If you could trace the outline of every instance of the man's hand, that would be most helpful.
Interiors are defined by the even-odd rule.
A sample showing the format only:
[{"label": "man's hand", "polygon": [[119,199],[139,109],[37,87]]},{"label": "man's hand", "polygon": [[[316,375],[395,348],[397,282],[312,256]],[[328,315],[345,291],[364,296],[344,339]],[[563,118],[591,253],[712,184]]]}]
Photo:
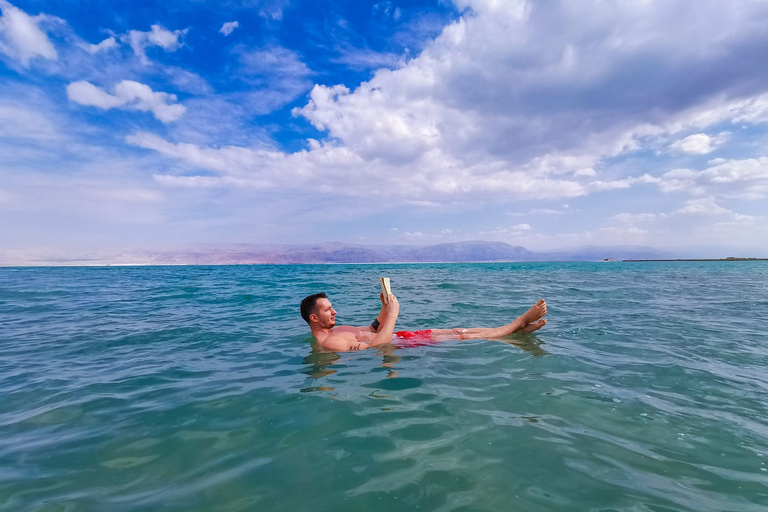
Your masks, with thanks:
[{"label": "man's hand", "polygon": [[388,313],[397,316],[399,313],[400,306],[398,300],[393,294],[389,294],[389,299],[386,305]]},{"label": "man's hand", "polygon": [[399,303],[393,293],[386,296],[382,291],[380,294],[380,299],[382,303],[383,309],[391,310],[394,302],[396,309],[395,314],[399,313]]}]

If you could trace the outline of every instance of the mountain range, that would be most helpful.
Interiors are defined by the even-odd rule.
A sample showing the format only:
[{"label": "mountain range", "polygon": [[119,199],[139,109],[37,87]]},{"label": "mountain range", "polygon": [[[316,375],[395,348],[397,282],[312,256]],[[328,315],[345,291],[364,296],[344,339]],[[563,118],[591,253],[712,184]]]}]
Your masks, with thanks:
[{"label": "mountain range", "polygon": [[0,265],[103,265],[274,264],[363,263],[455,262],[548,261],[600,261],[608,259],[664,259],[678,256],[648,247],[628,246],[582,247],[564,250],[541,252],[531,251],[521,246],[514,246],[501,242],[479,241],[467,241],[424,246],[400,245],[387,246],[350,244],[335,242],[317,244],[295,245],[224,244],[210,245],[198,245],[166,250],[103,250],[64,255],[51,252],[13,251],[0,252]]}]

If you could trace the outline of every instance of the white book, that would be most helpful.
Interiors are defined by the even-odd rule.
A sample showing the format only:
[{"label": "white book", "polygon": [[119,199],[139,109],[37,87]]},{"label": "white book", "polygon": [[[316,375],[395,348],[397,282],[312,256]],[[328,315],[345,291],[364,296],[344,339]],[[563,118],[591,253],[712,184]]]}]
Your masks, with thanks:
[{"label": "white book", "polygon": [[386,301],[388,304],[388,298],[391,293],[392,293],[390,283],[390,278],[386,277],[385,277],[380,278],[380,280],[382,289],[382,293],[384,294],[385,303]]}]

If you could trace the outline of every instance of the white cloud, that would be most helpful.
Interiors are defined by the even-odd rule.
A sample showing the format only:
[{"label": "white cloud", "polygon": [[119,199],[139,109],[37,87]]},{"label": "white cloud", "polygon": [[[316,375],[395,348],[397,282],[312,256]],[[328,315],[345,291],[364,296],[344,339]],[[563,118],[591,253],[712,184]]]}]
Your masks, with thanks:
[{"label": "white cloud", "polygon": [[524,223],[505,227],[498,227],[490,230],[484,231],[480,231],[479,234],[483,236],[487,236],[489,235],[495,237],[504,236],[508,236],[506,235],[517,237],[521,236],[524,232],[529,231],[533,229],[528,223]]},{"label": "white cloud", "polygon": [[[173,144],[153,134],[145,132],[140,132],[126,137],[126,141],[131,144],[156,151],[167,156],[182,160],[197,168],[206,169],[220,174],[204,181],[214,181],[218,179],[225,181],[228,175],[240,179],[253,176],[253,181],[260,181],[259,177],[267,174],[272,170],[275,177],[280,177],[285,157],[282,153],[265,149],[256,149],[231,146],[215,149],[185,143]],[[303,174],[299,169],[298,174]]]},{"label": "white cloud", "polygon": [[712,197],[687,201],[686,206],[675,211],[674,213],[682,215],[707,216],[730,214],[733,213],[717,204]]},{"label": "white cloud", "polygon": [[[456,5],[473,9],[472,14],[447,27],[432,45],[401,69],[378,71],[372,80],[353,90],[341,85],[314,87],[309,105],[295,111],[365,160],[407,164],[424,158],[451,163],[445,178],[483,179],[485,166],[491,159],[505,163],[511,171],[525,171],[529,180],[569,172],[580,185],[594,191],[629,187],[638,181],[597,179],[585,184],[580,178],[598,178],[595,165],[603,159],[642,148],[646,141],[721,121],[742,119],[765,102],[756,98],[711,97],[704,87],[691,80],[691,88],[701,88],[697,100],[661,105],[677,98],[677,84],[643,87],[649,76],[641,64],[649,58],[658,64],[696,57],[691,65],[700,73],[727,56],[705,52],[715,33],[727,43],[726,47],[752,43],[752,38],[761,37],[749,23],[750,8],[731,14],[751,27],[744,32],[731,32],[716,23],[712,12],[724,8],[709,2],[703,12],[692,13],[698,24],[693,26],[680,20],[661,2],[649,2],[610,7],[601,2],[575,9],[571,2],[538,3],[465,1]],[[707,136],[707,147],[694,148],[695,137],[681,147],[708,151],[716,146],[714,138]],[[542,160],[558,160],[560,165],[539,165]],[[555,19],[561,28],[553,32],[551,21]],[[599,9],[601,16],[584,16]]]},{"label": "white cloud", "polygon": [[[704,0],[682,18],[679,11],[689,4],[677,0],[609,3],[598,0],[542,2],[455,0],[464,16],[447,26],[421,54],[393,69],[379,69],[371,80],[354,87],[343,84],[314,85],[307,105],[294,111],[328,136],[323,142],[308,141],[308,149],[291,154],[271,150],[268,155],[249,147],[208,147],[198,144],[175,144],[139,133],[128,140],[185,163],[185,179],[200,169],[203,181],[295,187],[319,187],[328,194],[370,195],[370,181],[377,182],[376,194],[393,196],[411,204],[434,204],[444,200],[472,201],[481,197],[500,201],[572,197],[654,183],[663,190],[716,196],[725,189],[726,173],[710,177],[687,168],[656,177],[610,173],[611,157],[667,148],[686,133],[705,136],[678,142],[681,150],[709,151],[719,145],[721,135],[705,135],[707,129],[724,122],[750,123],[768,121],[768,89],[759,60],[751,66],[743,63],[744,56],[759,55],[768,39],[762,23],[767,13],[755,2],[730,10],[723,2]],[[254,113],[268,113],[305,93],[312,73],[297,53],[280,47],[238,51],[242,67],[237,77],[255,90],[242,96],[242,107]],[[760,187],[741,179],[727,193],[760,194]]]},{"label": "white cloud", "polygon": [[267,79],[274,76],[283,77],[306,77],[310,75],[311,71],[302,60],[298,54],[286,48],[278,46],[272,46],[254,50],[242,51],[240,55],[240,61],[242,65],[242,71],[250,77],[255,77]]},{"label": "white cloud", "polygon": [[80,45],[84,50],[93,55],[103,51],[108,51],[113,48],[117,47],[117,42],[114,36],[110,36],[97,44],[89,44],[85,43]]},{"label": "white cloud", "polygon": [[711,197],[687,200],[684,206],[670,212],[630,214],[626,213],[616,214],[609,219],[609,224],[621,227],[633,226],[639,224],[650,225],[659,222],[665,222],[675,217],[681,218],[688,217],[705,217],[729,215],[730,216],[737,216],[733,212],[721,206]]},{"label": "white cloud", "polygon": [[278,21],[282,20],[284,7],[289,4],[289,0],[262,0],[260,3],[262,4],[258,14],[267,21]]},{"label": "white cloud", "polygon": [[[533,209],[529,210],[528,214],[539,215],[561,215],[565,213],[564,211],[551,209]],[[522,215],[527,215],[525,214],[519,214]]]},{"label": "white cloud", "polygon": [[86,81],[73,82],[67,86],[67,94],[70,100],[82,105],[93,106],[106,110],[113,108],[121,108],[126,110],[151,111],[155,117],[163,123],[167,123],[178,120],[184,113],[186,109],[183,105],[172,103],[177,100],[175,95],[162,92],[155,92],[147,85],[125,79],[115,86],[115,93],[111,94],[100,88]]},{"label": "white cloud", "polygon": [[162,70],[163,72],[177,89],[194,95],[207,96],[212,95],[213,89],[204,78],[197,74],[178,67],[166,66]]},{"label": "white cloud", "polygon": [[762,95],[744,102],[745,103],[735,114],[733,118],[734,122],[739,123],[743,122],[748,123],[761,123],[768,122],[768,95]]},{"label": "white cloud", "polygon": [[373,13],[379,15],[386,20],[390,19],[396,22],[400,18],[402,13],[398,7],[395,7],[391,1],[384,1],[375,3],[372,9]]},{"label": "white cloud", "polygon": [[57,60],[58,53],[46,34],[40,27],[41,22],[50,20],[61,21],[57,18],[43,14],[33,17],[4,0],[0,0],[0,9],[2,9],[2,17],[0,17],[0,52],[20,61],[25,67],[29,67],[30,60],[36,57],[53,60]]},{"label": "white cloud", "polygon": [[187,29],[181,30],[169,31],[160,25],[156,24],[151,26],[151,30],[147,32],[132,30],[121,36],[121,41],[130,45],[135,55],[139,58],[142,63],[148,63],[149,61],[146,55],[146,47],[157,46],[168,52],[176,51],[183,43],[178,39],[187,33]]},{"label": "white cloud", "polygon": [[258,49],[238,49],[240,65],[237,75],[237,79],[250,86],[250,90],[239,95],[238,103],[255,115],[263,115],[282,107],[287,103],[294,100],[312,88],[312,82],[310,78],[312,72],[297,53],[280,46],[270,46]]},{"label": "white cloud", "polygon": [[628,225],[634,224],[640,222],[647,222],[652,221],[658,218],[658,215],[653,213],[647,213],[635,214],[621,213],[611,217],[610,222],[611,224]]},{"label": "white cloud", "polygon": [[[467,173],[467,180],[457,176],[445,175],[444,169],[427,161],[422,165],[402,166],[366,161],[346,148],[332,145],[317,145],[309,151],[287,154],[278,151],[237,147],[211,148],[185,143],[173,144],[151,134],[141,133],[127,137],[128,142],[182,160],[197,168],[215,171],[223,178],[234,177],[252,180],[260,186],[264,185],[314,189],[320,192],[355,196],[374,195],[396,196],[398,201],[411,201],[426,197],[434,199],[441,197],[465,200],[497,194],[525,199],[584,195],[587,189],[572,180],[532,179],[522,173],[489,167],[482,177],[470,178],[473,173]],[[371,190],[370,182],[377,182],[377,187]]]},{"label": "white cloud", "polygon": [[672,144],[671,149],[678,151],[693,154],[707,154],[714,150],[711,139],[707,134],[695,134],[687,137]]},{"label": "white cloud", "polygon": [[768,195],[768,157],[761,157],[752,159],[736,159],[732,160],[718,159],[713,160],[711,166],[701,171],[689,169],[674,169],[653,180],[663,192],[671,192],[682,191],[697,195],[710,194],[726,197],[739,197],[745,199],[760,199]]},{"label": "white cloud", "polygon": [[713,137],[703,133],[696,134],[688,136],[672,144],[670,148],[675,151],[691,154],[701,155],[710,153],[725,142],[730,134],[729,132],[725,132]]},{"label": "white cloud", "polygon": [[282,20],[283,13],[282,9],[272,9],[270,10],[264,9],[259,12],[259,14],[261,17],[269,21],[278,21]]},{"label": "white cloud", "polygon": [[609,225],[594,231],[588,232],[591,239],[595,234],[602,234],[606,239],[594,241],[600,243],[631,242],[630,238],[635,237],[634,243],[646,243],[656,247],[701,244],[712,246],[735,247],[733,246],[755,247],[755,241],[764,239],[768,234],[768,220],[764,217],[740,214],[722,206],[713,196],[687,200],[681,207],[667,212],[634,214],[622,213],[615,215],[609,219]]},{"label": "white cloud", "polygon": [[239,27],[239,22],[237,21],[233,21],[231,22],[225,22],[220,29],[220,33],[221,33],[226,36],[230,35],[235,29]]},{"label": "white cloud", "polygon": [[343,64],[352,68],[359,69],[396,68],[403,66],[406,63],[402,56],[393,53],[385,52],[379,52],[368,49],[350,48],[340,48],[338,57],[331,59],[333,63]]}]

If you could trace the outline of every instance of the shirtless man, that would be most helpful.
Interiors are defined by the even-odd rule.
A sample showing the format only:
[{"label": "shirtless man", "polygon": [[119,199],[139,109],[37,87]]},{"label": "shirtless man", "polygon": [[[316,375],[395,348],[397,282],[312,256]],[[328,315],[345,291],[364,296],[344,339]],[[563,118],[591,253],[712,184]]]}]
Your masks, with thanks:
[{"label": "shirtless man", "polygon": [[356,351],[391,343],[395,340],[411,340],[423,345],[450,339],[460,339],[496,338],[516,332],[530,333],[543,327],[547,321],[542,318],[547,312],[546,303],[542,298],[527,311],[509,324],[497,328],[445,329],[437,329],[411,332],[407,331],[394,332],[395,325],[399,312],[399,302],[391,293],[386,300],[383,292],[380,296],[382,307],[375,321],[369,326],[358,327],[350,326],[336,326],[335,317],[337,313],[333,308],[325,292],[305,297],[301,304],[301,316],[309,324],[312,334],[319,344],[326,349],[334,351]]}]

